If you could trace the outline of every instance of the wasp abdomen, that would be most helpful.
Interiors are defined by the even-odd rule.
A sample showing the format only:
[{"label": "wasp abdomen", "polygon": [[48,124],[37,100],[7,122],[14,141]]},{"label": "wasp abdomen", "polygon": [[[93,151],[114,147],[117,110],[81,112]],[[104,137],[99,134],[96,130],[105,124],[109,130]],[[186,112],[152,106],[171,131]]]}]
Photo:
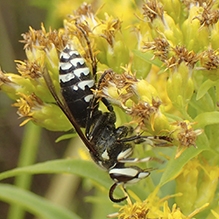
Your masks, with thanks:
[{"label": "wasp abdomen", "polygon": [[82,127],[86,127],[88,108],[90,107],[90,103],[93,98],[93,93],[91,89],[95,89],[95,82],[88,67],[87,66],[84,59],[77,50],[73,49],[70,45],[67,45],[60,55],[59,72],[59,78],[61,89],[62,94],[72,114],[76,120],[78,124]]}]

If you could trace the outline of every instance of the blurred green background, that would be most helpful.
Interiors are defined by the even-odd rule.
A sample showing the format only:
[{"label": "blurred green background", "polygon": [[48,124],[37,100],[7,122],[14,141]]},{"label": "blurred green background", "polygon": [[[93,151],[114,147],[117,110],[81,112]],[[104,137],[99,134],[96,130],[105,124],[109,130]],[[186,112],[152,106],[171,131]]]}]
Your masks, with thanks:
[{"label": "blurred green background", "polygon": [[[24,44],[18,42],[22,39],[21,34],[27,32],[30,26],[36,29],[41,29],[41,22],[43,22],[48,31],[49,26],[56,29],[62,26],[62,18],[55,15],[54,10],[56,10],[58,1],[54,0],[41,1],[25,0],[0,0],[0,67],[3,72],[17,72],[14,60],[25,60],[25,54],[23,48]],[[16,108],[11,107],[11,104],[15,102],[11,100],[2,92],[0,92],[0,172],[16,168],[18,160],[24,131],[24,127],[19,127],[20,121],[16,112]],[[42,131],[40,142],[40,147],[38,150],[36,163],[55,159],[62,158],[68,144],[68,141],[63,141],[59,143],[55,143],[55,141],[62,133],[51,132],[44,129]],[[31,187],[31,191],[41,196],[44,196],[48,190],[54,177],[50,175],[35,175]],[[0,219],[4,219],[7,218],[9,206],[6,203],[0,202]],[[71,1],[68,7],[70,11],[76,8],[74,2],[76,1]],[[2,182],[9,183],[13,183],[15,179],[11,178]],[[27,213],[25,219],[30,219],[34,217]],[[79,201],[83,194],[80,194],[78,200]],[[80,215],[85,218],[86,218],[86,215]],[[87,209],[89,209],[89,205],[87,204]]]}]

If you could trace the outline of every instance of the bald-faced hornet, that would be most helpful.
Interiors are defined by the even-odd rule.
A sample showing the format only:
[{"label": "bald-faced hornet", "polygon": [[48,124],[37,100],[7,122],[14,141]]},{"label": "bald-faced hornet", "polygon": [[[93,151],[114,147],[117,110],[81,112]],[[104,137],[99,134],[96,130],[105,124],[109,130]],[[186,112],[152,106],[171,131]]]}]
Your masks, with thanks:
[{"label": "bald-faced hornet", "polygon": [[[107,170],[110,176],[115,182],[109,190],[109,197],[114,202],[120,202],[126,199],[128,196],[118,199],[114,198],[114,191],[117,185],[122,184],[124,189],[125,183],[134,183],[148,176],[151,173],[136,166],[125,166],[126,163],[132,163],[145,162],[153,158],[147,157],[142,159],[134,158],[130,158],[133,153],[133,148],[135,143],[140,143],[148,139],[160,139],[166,142],[166,139],[162,137],[144,136],[137,135],[129,137],[133,132],[133,128],[126,126],[121,126],[116,128],[115,124],[116,120],[116,116],[112,106],[104,97],[100,100],[106,105],[108,112],[103,112],[98,109],[99,102],[92,90],[98,89],[95,84],[96,64],[93,67],[93,76],[91,73],[84,60],[77,50],[74,49],[71,44],[68,44],[60,54],[59,73],[59,78],[61,89],[61,95],[58,95],[55,91],[54,86],[48,72],[45,69],[44,76],[45,80],[49,89],[59,106],[73,125],[76,131],[88,149],[93,160],[100,166]],[[81,127],[85,128],[85,134],[81,131]]]}]

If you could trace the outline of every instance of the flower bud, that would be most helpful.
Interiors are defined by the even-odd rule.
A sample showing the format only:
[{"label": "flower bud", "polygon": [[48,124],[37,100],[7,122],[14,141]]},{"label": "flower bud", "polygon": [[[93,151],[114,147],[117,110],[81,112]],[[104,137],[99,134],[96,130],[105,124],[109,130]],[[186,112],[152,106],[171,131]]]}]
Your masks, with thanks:
[{"label": "flower bud", "polygon": [[181,31],[177,25],[176,24],[172,17],[171,18],[168,14],[164,13],[164,22],[166,25],[166,27],[164,33],[165,36],[168,41],[172,43],[169,44],[174,45],[181,44],[183,41],[183,35]]},{"label": "flower bud", "polygon": [[186,48],[190,51],[199,52],[206,48],[209,44],[209,36],[207,28],[201,28],[200,22],[198,18],[198,17],[200,13],[201,7],[198,7],[194,6],[190,8],[189,12],[189,16],[187,20],[185,20],[182,26],[182,30],[184,37],[185,40],[184,41]]},{"label": "flower bud", "polygon": [[197,197],[197,185],[199,173],[199,168],[198,170],[199,164],[198,160],[193,160],[191,161],[185,165],[180,175],[177,176],[176,181],[176,190],[177,194],[179,192],[183,194],[182,196],[179,196],[175,198],[177,205],[180,206],[181,210],[187,215],[193,211],[194,210],[193,206]]},{"label": "flower bud", "polygon": [[204,173],[201,180],[200,179],[200,184],[198,188],[198,194],[196,200],[194,204],[194,208],[198,208],[204,204],[206,203],[210,203],[213,201],[218,184],[219,168],[218,166],[210,166],[207,162],[203,164],[204,172]]},{"label": "flower bud", "polygon": [[107,65],[114,70],[119,73],[121,73],[123,70],[119,67],[121,66],[125,66],[129,61],[129,51],[125,44],[121,41],[116,41],[113,46],[113,48],[108,47],[107,56]]},{"label": "flower bud", "polygon": [[33,121],[36,124],[49,130],[54,131],[67,131],[71,129],[72,127],[71,123],[69,121],[60,108],[55,104],[47,104],[43,103],[43,101],[33,93],[34,94],[28,95],[20,93],[19,93],[16,95],[20,95],[20,99],[17,99],[17,103],[14,103],[13,106],[18,107],[18,113],[20,116],[20,118],[27,118],[21,124],[21,126],[25,124],[29,121]]},{"label": "flower bud", "polygon": [[194,89],[194,85],[192,80],[189,75],[189,70],[188,66],[186,66],[184,62],[182,62],[179,67],[177,71],[171,74],[171,75],[167,82],[167,91],[168,95],[172,102],[175,107],[179,110],[181,110],[185,108],[190,100],[192,96]]},{"label": "flower bud", "polygon": [[166,0],[164,1],[163,2],[164,6],[164,10],[167,11],[168,14],[172,17],[175,22],[175,23],[179,23],[181,12],[181,4],[179,0]]}]

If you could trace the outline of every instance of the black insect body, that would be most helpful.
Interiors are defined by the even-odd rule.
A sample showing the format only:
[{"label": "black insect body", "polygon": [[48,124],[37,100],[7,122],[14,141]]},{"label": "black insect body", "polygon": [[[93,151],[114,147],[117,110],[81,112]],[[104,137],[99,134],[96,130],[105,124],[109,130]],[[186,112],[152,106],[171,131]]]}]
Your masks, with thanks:
[{"label": "black insect body", "polygon": [[[145,162],[152,159],[148,157],[142,159],[134,158],[130,158],[133,152],[134,143],[138,143],[153,137],[145,136],[135,136],[129,137],[133,132],[132,128],[125,126],[115,127],[116,117],[112,107],[106,99],[101,99],[110,112],[103,112],[98,109],[98,104],[92,91],[95,87],[94,76],[96,72],[93,72],[93,77],[88,67],[86,66],[85,61],[78,52],[77,50],[71,48],[71,45],[67,45],[65,49],[61,53],[60,58],[59,75],[62,96],[58,96],[55,91],[54,86],[48,73],[44,72],[44,77],[49,88],[57,103],[69,119],[82,140],[88,149],[93,160],[100,166],[107,170],[110,176],[115,182],[110,189],[109,194],[110,199],[114,202],[119,202],[126,199],[127,197],[116,199],[113,196],[114,190],[118,184],[134,183],[146,177],[150,174],[148,170],[143,170],[136,166],[125,167],[125,163],[132,163]],[[81,131],[81,127],[85,127],[85,134]],[[162,138],[162,143],[166,140]]]},{"label": "black insect body", "polygon": [[132,128],[125,126],[115,127],[116,118],[114,112],[105,112],[101,116],[97,121],[90,133],[88,138],[90,142],[93,146],[95,152],[90,151],[91,156],[96,163],[100,166],[107,170],[110,176],[115,182],[111,188],[109,194],[110,199],[114,202],[119,202],[124,200],[128,197],[126,197],[119,199],[115,199],[113,196],[113,192],[117,185],[123,183],[123,185],[126,183],[135,183],[141,179],[146,178],[150,174],[148,170],[143,170],[136,166],[125,167],[125,163],[130,163],[145,162],[150,160],[152,158],[137,159],[139,158],[129,158],[133,152],[133,141],[128,143],[129,139],[127,136],[133,132]]},{"label": "black insect body", "polygon": [[91,89],[95,89],[95,82],[93,77],[91,74],[90,70],[87,66],[85,62],[84,58],[82,58],[78,51],[71,48],[71,45],[67,45],[60,55],[59,72],[59,77],[61,89],[61,92],[71,112],[79,126],[85,128],[86,126],[88,111],[91,105],[91,101],[92,101],[94,97],[93,93]]}]

